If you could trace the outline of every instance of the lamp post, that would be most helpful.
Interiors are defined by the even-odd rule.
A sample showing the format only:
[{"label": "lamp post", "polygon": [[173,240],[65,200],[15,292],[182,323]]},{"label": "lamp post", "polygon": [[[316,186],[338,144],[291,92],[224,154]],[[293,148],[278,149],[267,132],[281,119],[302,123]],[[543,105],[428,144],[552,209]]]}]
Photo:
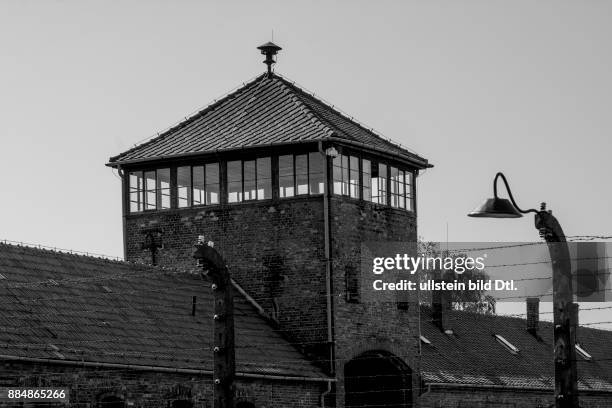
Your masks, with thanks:
[{"label": "lamp post", "polygon": [[[540,210],[533,209],[523,210],[516,204],[505,176],[499,171],[493,180],[494,197],[486,200],[467,216],[474,217],[503,218],[518,218],[528,213],[535,213],[535,227],[546,241],[549,249],[553,272],[554,340],[554,355],[555,389],[554,399],[556,408],[567,408],[578,407],[577,376],[575,353],[575,340],[571,334],[571,330],[573,317],[572,312],[574,308],[570,257],[565,235],[559,223],[550,210],[546,210],[546,206],[543,202]],[[501,178],[504,184],[510,200],[498,197],[497,182]]]}]

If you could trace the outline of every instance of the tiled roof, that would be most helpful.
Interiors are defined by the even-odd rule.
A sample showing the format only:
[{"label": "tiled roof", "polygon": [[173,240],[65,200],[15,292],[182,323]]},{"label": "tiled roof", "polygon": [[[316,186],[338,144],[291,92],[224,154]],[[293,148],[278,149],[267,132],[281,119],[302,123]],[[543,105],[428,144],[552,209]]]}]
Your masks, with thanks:
[{"label": "tiled roof", "polygon": [[[540,389],[554,389],[553,344],[553,330],[551,322],[540,322],[539,331],[540,341],[526,330],[526,320],[520,318],[501,316],[489,316],[453,310],[449,316],[449,328],[454,331],[454,335],[447,335],[432,323],[431,309],[424,308],[422,314],[422,334],[431,344],[422,343],[422,372],[425,383],[503,386]],[[612,392],[612,332],[584,327],[579,327],[577,337],[578,341],[593,358],[588,361],[577,355],[577,365],[579,384],[579,389]],[[520,350],[516,355],[510,353],[495,339],[494,334],[500,335]]]},{"label": "tiled roof", "polygon": [[141,162],[160,159],[263,146],[334,140],[347,143],[397,156],[411,162],[418,167],[430,167],[427,160],[399,145],[383,138],[285,79],[275,74],[271,78],[264,74],[232,93],[158,136],[110,159],[110,166],[124,163]]},{"label": "tiled roof", "polygon": [[[0,355],[18,357],[128,364],[161,367],[212,370],[212,320],[213,300],[209,284],[196,273],[171,271],[141,265],[4,244],[0,244]],[[258,314],[253,306],[238,294],[235,298],[236,360],[237,372],[300,377],[324,378],[323,374],[285,340]],[[192,317],[192,296],[196,296],[196,314]]]}]

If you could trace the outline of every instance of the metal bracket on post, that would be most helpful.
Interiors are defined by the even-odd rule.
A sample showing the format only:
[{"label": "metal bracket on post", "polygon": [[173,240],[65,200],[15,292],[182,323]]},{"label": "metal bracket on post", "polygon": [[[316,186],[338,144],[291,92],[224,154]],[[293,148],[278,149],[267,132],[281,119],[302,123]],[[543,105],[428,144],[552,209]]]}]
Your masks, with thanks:
[{"label": "metal bracket on post", "polygon": [[571,335],[572,313],[574,308],[570,255],[565,235],[558,221],[551,212],[546,210],[543,202],[541,209],[535,216],[535,226],[539,231],[541,236],[548,244],[552,264],[553,274],[554,340],[555,394],[555,407],[560,408],[578,407],[577,373],[574,340]]},{"label": "metal bracket on post", "polygon": [[203,237],[199,237],[192,256],[198,260],[198,265],[202,267],[206,276],[212,281],[211,287],[214,297],[214,313],[212,317],[214,330],[213,340],[213,408],[234,408],[235,384],[235,347],[234,324],[234,310],[231,280],[228,269],[221,255],[209,244],[204,243]]}]

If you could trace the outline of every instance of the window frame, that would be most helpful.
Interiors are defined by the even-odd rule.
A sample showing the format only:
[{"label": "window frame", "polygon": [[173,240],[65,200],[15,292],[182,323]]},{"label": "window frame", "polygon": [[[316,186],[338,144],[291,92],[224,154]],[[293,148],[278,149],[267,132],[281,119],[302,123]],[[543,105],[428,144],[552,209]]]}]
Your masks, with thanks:
[{"label": "window frame", "polygon": [[[324,157],[321,161],[322,167],[320,172],[315,172],[311,171],[311,154],[321,154],[317,151],[303,151],[305,152],[276,154],[278,166],[275,175],[278,181],[277,195],[280,200],[291,199],[291,198],[311,196],[320,196],[324,194],[327,182],[325,179],[325,167],[327,163]],[[286,187],[281,187],[281,178],[280,167],[281,157],[286,157],[291,155],[293,187],[293,195],[288,196],[282,194],[281,188],[288,188]],[[306,160],[306,172],[301,174],[306,176],[306,180],[305,184],[306,189],[306,193],[298,193],[298,189],[302,184],[298,185],[297,160],[297,156],[305,156]],[[322,191],[315,193],[311,192],[311,177],[316,174],[320,174],[323,182]],[[288,176],[284,174],[283,178]]]},{"label": "window frame", "polygon": [[[275,173],[273,167],[273,156],[269,155],[265,156],[261,156],[238,158],[230,160],[224,160],[223,162],[225,166],[225,181],[222,183],[225,184],[224,204],[232,205],[244,203],[258,202],[270,200],[274,200],[274,183]],[[229,178],[229,163],[233,162],[240,162],[240,173],[241,177],[240,181],[241,185],[241,199],[237,201],[230,201],[230,192],[229,187],[230,183]],[[269,163],[269,178],[263,178],[264,180],[268,180],[269,194],[268,198],[265,197],[265,186],[264,189],[264,197],[259,199],[259,185],[260,187],[259,169],[258,162],[267,159]],[[256,198],[245,199],[245,162],[254,162],[253,178],[248,181],[254,181]]]},{"label": "window frame", "polygon": [[[325,195],[327,190],[330,195],[363,201],[375,205],[410,212],[416,215],[416,182],[418,170],[400,161],[385,158],[362,151],[339,147],[338,156],[332,158],[323,154],[318,150],[295,149],[291,151],[287,148],[276,151],[266,151],[267,155],[252,155],[242,154],[221,158],[217,156],[201,161],[192,161],[182,160],[171,163],[161,163],[156,168],[136,166],[126,171],[125,184],[125,214],[137,214],[147,212],[206,207],[218,205],[231,205],[251,202],[272,201],[294,198]],[[229,163],[240,162],[240,189],[239,200],[230,202]],[[290,157],[292,188],[292,195],[283,194],[282,189],[289,189],[289,185],[281,188],[281,174],[280,163],[282,157]],[[194,171],[197,167],[202,169],[204,198],[205,202],[196,204],[196,195],[194,189]],[[146,178],[152,171],[155,175],[155,202],[152,209],[148,199],[151,193]],[[169,197],[160,195],[168,189],[161,189],[159,175],[161,170],[167,170],[169,177]],[[189,183],[187,197],[178,195],[185,185],[179,185],[179,180],[186,181],[185,168],[189,171]],[[254,162],[253,179],[245,180],[245,165],[249,162]],[[211,165],[216,165],[217,176],[213,183],[208,184],[208,175]],[[218,193],[217,202],[210,202],[208,191],[210,187]],[[320,155],[316,162],[320,168],[313,169],[315,155]],[[254,192],[256,198],[245,199],[249,192]],[[245,185],[253,184],[253,188],[245,193]],[[391,181],[391,175],[397,171],[399,176]],[[169,203],[169,207],[160,208],[163,201]],[[373,182],[378,178],[384,180],[383,184]],[[340,191],[336,192],[336,182],[340,182]],[[301,161],[301,173],[296,172]],[[266,166],[262,165],[262,160],[267,160]],[[136,176],[134,188],[131,181]],[[339,170],[340,180],[335,177]],[[369,173],[365,167],[369,163]],[[398,182],[402,185],[398,188]]]},{"label": "window frame", "polygon": [[[164,211],[173,209],[173,166],[164,166],[157,168],[134,169],[127,172],[127,213],[134,214],[157,211]],[[140,209],[132,211],[132,198],[133,190],[131,184],[131,179],[132,175],[136,175],[137,181],[140,176],[141,183],[137,182],[136,193],[138,197],[137,203]],[[158,173],[164,170],[168,170],[168,188],[161,188],[161,183]],[[154,173],[154,185],[153,189],[148,188],[147,177],[147,173]],[[163,198],[162,191],[168,190],[168,207],[164,208],[160,208],[163,202]],[[154,195],[153,204],[155,208],[146,208],[150,205],[148,197],[151,191]]]},{"label": "window frame", "polygon": [[[215,161],[217,162],[207,162],[192,164],[177,165],[173,167],[176,175],[175,177],[174,184],[171,188],[176,198],[175,201],[175,205],[171,208],[178,209],[197,208],[206,206],[219,205],[221,202],[221,187],[222,183],[221,178],[221,162]],[[187,204],[186,206],[181,206],[180,203],[181,199],[179,195],[179,188],[184,188],[185,186],[179,186],[179,169],[184,168],[189,169],[189,180]],[[196,193],[195,195],[194,176],[194,168],[202,168],[202,183],[204,198],[204,203],[195,203]],[[217,177],[216,183],[208,183],[207,180],[208,172],[207,167],[211,165],[216,165]],[[209,192],[207,188],[210,185],[217,185],[217,203],[208,202],[208,194]]]}]

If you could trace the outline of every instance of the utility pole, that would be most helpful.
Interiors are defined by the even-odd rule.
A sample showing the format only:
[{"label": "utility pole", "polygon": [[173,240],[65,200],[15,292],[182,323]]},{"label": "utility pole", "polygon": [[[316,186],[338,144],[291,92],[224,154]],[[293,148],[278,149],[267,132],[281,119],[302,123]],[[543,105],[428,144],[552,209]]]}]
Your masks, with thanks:
[{"label": "utility pole", "polygon": [[570,255],[565,235],[559,223],[550,211],[545,210],[546,204],[542,203],[541,209],[535,216],[535,225],[541,235],[547,242],[551,258],[553,274],[554,356],[555,386],[555,408],[571,408],[578,407],[577,370],[576,366],[575,339],[571,334],[574,308]]},{"label": "utility pole", "polygon": [[214,294],[213,337],[213,408],[234,408],[235,378],[235,347],[234,324],[234,310],[232,286],[228,269],[222,257],[213,247],[212,242],[204,243],[204,238],[200,236],[194,250],[193,257],[197,259],[198,265],[202,267],[206,276],[212,281],[211,288]]}]

